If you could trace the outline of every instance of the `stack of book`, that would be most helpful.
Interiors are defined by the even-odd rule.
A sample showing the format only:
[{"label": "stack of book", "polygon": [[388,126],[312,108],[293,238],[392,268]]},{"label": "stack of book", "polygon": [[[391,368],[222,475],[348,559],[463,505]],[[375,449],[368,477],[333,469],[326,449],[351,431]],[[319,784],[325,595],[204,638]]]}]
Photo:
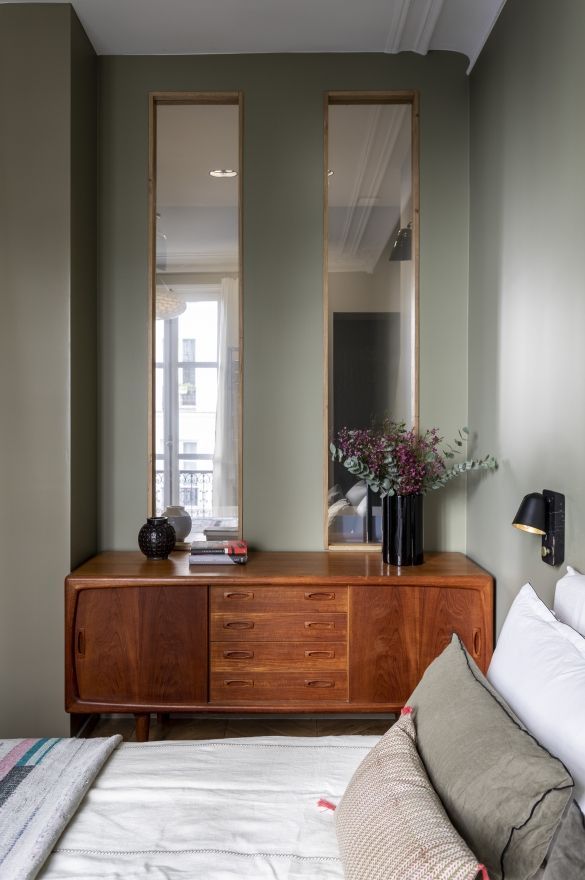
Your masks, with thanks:
[{"label": "stack of book", "polygon": [[189,565],[206,564],[206,565],[231,564],[243,564],[247,562],[248,556],[248,550],[247,543],[242,540],[223,540],[219,541],[196,541],[191,543],[189,559]]}]

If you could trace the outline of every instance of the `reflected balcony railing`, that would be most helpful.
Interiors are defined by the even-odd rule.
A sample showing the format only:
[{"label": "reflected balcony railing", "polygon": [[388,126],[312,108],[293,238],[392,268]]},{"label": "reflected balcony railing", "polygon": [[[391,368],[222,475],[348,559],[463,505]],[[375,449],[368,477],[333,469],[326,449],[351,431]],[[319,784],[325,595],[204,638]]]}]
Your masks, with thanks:
[{"label": "reflected balcony railing", "polygon": [[[179,475],[179,499],[177,503],[185,507],[187,511],[193,519],[211,517],[213,496],[212,486],[213,480],[213,470],[180,470]],[[164,471],[158,469],[155,474],[155,490],[156,508],[159,512],[165,509],[164,494]]]}]

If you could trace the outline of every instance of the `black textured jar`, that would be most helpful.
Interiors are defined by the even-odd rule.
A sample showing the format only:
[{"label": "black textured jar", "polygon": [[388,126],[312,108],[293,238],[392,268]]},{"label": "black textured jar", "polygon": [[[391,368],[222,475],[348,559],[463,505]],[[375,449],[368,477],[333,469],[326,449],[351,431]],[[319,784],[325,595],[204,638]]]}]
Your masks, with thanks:
[{"label": "black textured jar", "polygon": [[167,516],[159,516],[157,517],[149,517],[146,522],[141,528],[138,535],[138,543],[141,551],[150,559],[167,559],[171,551],[175,548],[176,536],[174,528],[168,521]]}]

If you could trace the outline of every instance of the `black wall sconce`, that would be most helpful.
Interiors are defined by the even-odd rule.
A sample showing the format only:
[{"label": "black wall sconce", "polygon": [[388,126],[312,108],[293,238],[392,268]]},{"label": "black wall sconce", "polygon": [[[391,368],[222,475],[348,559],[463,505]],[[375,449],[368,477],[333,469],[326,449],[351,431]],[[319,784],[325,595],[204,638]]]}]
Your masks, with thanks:
[{"label": "black wall sconce", "polygon": [[406,227],[396,228],[394,242],[390,255],[389,261],[404,261],[411,260],[412,256],[412,222],[409,222]]},{"label": "black wall sconce", "polygon": [[542,535],[542,546],[541,551],[542,561],[553,566],[560,566],[564,559],[565,505],[565,498],[563,494],[544,489],[542,493],[530,493],[524,497],[513,521],[515,527],[528,532]]}]

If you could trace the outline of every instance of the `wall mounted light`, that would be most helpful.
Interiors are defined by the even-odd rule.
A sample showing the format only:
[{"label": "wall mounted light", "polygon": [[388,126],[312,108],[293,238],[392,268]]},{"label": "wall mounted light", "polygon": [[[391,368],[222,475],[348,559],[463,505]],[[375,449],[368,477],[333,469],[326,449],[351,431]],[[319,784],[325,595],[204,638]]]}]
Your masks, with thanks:
[{"label": "wall mounted light", "polygon": [[410,221],[406,227],[398,228],[395,234],[395,240],[390,254],[389,261],[403,261],[411,259],[412,247],[412,224]]},{"label": "wall mounted light", "polygon": [[541,493],[530,493],[524,497],[512,524],[517,528],[535,534],[542,534],[542,544],[541,551],[542,561],[553,566],[560,566],[564,559],[565,503],[565,495],[549,490],[545,490]]}]

